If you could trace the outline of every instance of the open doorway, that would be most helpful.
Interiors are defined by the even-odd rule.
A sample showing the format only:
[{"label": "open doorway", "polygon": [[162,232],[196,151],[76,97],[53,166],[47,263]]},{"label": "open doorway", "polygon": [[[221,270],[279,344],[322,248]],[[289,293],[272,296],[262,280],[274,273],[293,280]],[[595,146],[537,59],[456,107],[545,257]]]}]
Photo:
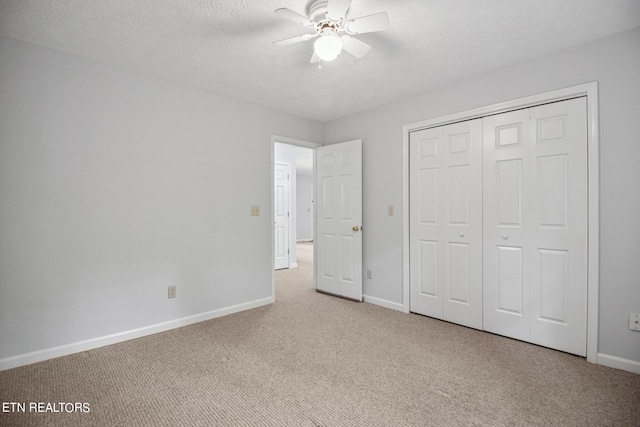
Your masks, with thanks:
[{"label": "open doorway", "polygon": [[[278,299],[284,296],[284,291],[309,290],[315,289],[314,277],[315,189],[315,149],[319,144],[279,137],[272,137],[273,147],[273,177],[272,196],[274,225],[273,232],[273,258],[274,262],[273,295],[278,294]],[[277,288],[282,288],[283,292],[278,293]]]}]

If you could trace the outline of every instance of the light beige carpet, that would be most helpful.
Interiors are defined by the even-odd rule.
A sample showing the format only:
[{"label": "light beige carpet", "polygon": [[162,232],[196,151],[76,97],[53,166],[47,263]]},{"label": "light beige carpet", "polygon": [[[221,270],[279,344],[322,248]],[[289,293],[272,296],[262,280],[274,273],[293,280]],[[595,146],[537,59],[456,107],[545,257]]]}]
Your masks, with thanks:
[{"label": "light beige carpet", "polygon": [[4,402],[89,402],[90,413],[0,413],[1,426],[142,426],[284,426],[628,426],[640,426],[640,375],[594,365],[570,355],[416,315],[409,315],[365,303],[356,303],[317,293],[312,289],[311,244],[299,245],[299,268],[277,272],[276,303],[265,307],[134,340],[28,366],[0,372],[0,399]]}]

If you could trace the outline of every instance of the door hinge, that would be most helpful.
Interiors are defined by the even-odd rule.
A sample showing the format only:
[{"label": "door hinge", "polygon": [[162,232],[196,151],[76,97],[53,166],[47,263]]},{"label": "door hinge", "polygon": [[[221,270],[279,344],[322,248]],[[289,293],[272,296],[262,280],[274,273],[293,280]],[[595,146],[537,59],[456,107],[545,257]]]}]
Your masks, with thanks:
[{"label": "door hinge", "polygon": [[290,249],[288,249],[288,254],[290,254]]},{"label": "door hinge", "polygon": [[287,215],[287,217],[290,217],[290,212],[288,212]]}]

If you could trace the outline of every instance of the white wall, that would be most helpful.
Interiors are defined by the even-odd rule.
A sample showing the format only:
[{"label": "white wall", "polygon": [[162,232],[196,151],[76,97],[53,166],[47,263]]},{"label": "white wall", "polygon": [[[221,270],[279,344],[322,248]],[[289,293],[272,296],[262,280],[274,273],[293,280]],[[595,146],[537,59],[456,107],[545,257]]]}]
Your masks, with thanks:
[{"label": "white wall", "polygon": [[309,175],[297,174],[297,203],[296,207],[297,227],[297,241],[313,241],[313,176]]},{"label": "white wall", "polygon": [[[271,134],[318,141],[322,138],[322,124],[112,66],[0,37],[0,361],[35,352],[120,333],[272,297],[270,198]],[[168,285],[177,285],[177,299],[167,299]],[[250,205],[261,206],[261,217],[250,217]]]},{"label": "white wall", "polygon": [[[364,294],[396,303],[402,302],[402,125],[592,81],[599,81],[600,119],[600,297],[599,352],[640,363],[640,333],[628,330],[629,312],[640,312],[640,243],[640,222],[637,218],[640,211],[640,192],[635,188],[640,179],[640,28],[631,31],[499,70],[326,123],[324,143],[332,143],[359,138],[363,138],[364,202],[363,269],[372,269],[373,279],[365,279]],[[387,205],[395,205],[396,216],[387,216]]]}]

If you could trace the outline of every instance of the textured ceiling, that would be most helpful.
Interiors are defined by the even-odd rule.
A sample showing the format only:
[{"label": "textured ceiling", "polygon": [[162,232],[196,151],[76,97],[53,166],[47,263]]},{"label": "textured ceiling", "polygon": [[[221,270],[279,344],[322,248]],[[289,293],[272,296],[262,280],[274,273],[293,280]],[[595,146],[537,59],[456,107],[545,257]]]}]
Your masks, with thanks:
[{"label": "textured ceiling", "polygon": [[325,121],[527,59],[640,26],[640,0],[352,0],[350,18],[387,11],[392,25],[388,31],[359,35],[360,39],[374,47],[365,57],[358,60],[346,53],[320,69],[308,63],[312,53],[312,41],[279,48],[271,42],[308,32],[300,25],[277,16],[272,11],[284,7],[306,15],[306,0],[0,0],[0,35],[60,50],[253,102],[320,121]]}]

